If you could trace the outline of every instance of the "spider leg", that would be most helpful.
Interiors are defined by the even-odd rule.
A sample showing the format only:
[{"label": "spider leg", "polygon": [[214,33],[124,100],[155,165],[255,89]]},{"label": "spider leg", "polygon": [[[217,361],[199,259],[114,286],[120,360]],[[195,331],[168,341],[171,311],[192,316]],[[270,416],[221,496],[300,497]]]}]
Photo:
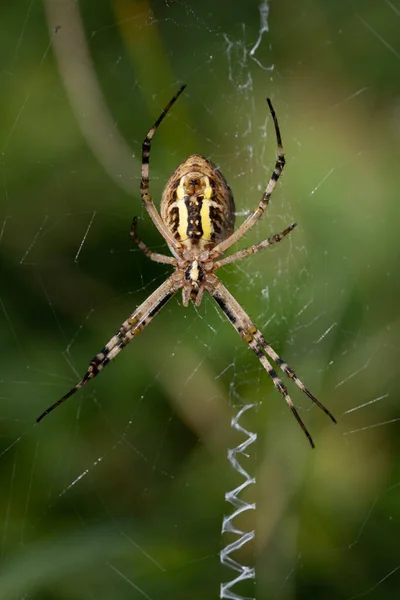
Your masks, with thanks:
[{"label": "spider leg", "polygon": [[276,234],[265,240],[250,247],[242,249],[227,257],[220,260],[214,262],[215,269],[219,268],[227,264],[238,261],[262,250],[280,241],[287,235],[296,227],[296,223],[294,223],[280,233]]},{"label": "spider leg", "polygon": [[121,325],[118,332],[114,335],[99,353],[92,359],[86,372],[82,379],[70,391],[48,408],[36,419],[38,423],[49,413],[74,394],[79,390],[91,379],[98,375],[109,362],[114,359],[125,346],[144,329],[161,309],[183,285],[172,276],[171,276],[136,309]]},{"label": "spider leg", "polygon": [[297,377],[292,369],[280,358],[266,341],[260,332],[239,304],[216,276],[209,276],[205,287],[218,304],[238,333],[256,355],[272,380],[275,387],[284,397],[286,402],[309,441],[312,448],[315,447],[312,438],[297,411],[287,391],[286,387],[280,379],[265,355],[266,352],[280,367],[287,376],[294,381],[303,392],[336,423],[336,421],[329,411],[308,391]]},{"label": "spider leg", "polygon": [[141,181],[141,192],[142,202],[157,229],[167,242],[169,246],[175,249],[180,248],[180,244],[172,235],[163,221],[149,193],[149,165],[151,145],[151,141],[158,127],[172,106],[184,90],[187,85],[182,85],[178,91],[163,110],[143,141],[142,146],[142,158]]},{"label": "spider leg", "polygon": [[285,159],[283,151],[282,142],[278,121],[270,99],[266,98],[274,124],[278,150],[278,157],[275,166],[268,184],[262,196],[260,203],[254,212],[241,224],[237,230],[219,244],[215,246],[212,252],[212,257],[215,257],[224,252],[235,243],[250,230],[261,217],[269,203],[270,198],[285,165]]},{"label": "spider leg", "polygon": [[337,424],[335,417],[330,412],[318,399],[314,397],[297,376],[293,369],[277,354],[258,330],[255,336],[260,346],[292,381],[322,410],[326,413],[335,424]]},{"label": "spider leg", "polygon": [[130,231],[130,236],[133,241],[146,256],[151,260],[160,263],[171,264],[177,267],[177,262],[174,257],[153,252],[138,236],[136,232],[137,222],[137,217],[134,217],[132,223]]}]

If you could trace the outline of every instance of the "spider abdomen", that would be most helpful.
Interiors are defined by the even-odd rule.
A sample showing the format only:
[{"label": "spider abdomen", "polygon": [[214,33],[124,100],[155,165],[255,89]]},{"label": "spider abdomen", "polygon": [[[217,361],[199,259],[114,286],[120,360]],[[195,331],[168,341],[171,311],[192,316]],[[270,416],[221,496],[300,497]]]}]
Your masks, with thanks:
[{"label": "spider abdomen", "polygon": [[224,177],[213,163],[201,155],[196,154],[191,156],[179,165],[168,181],[163,193],[160,207],[161,217],[176,240],[188,249],[198,251],[209,250],[228,237],[233,233],[235,217],[234,213],[235,207],[232,193]]}]

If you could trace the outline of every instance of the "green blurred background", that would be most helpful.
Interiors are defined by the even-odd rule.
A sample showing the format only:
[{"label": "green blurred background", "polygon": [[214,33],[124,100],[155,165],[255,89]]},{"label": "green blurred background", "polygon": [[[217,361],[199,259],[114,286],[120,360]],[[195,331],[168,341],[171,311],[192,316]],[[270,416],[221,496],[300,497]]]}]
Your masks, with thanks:
[{"label": "green blurred background", "polygon": [[[257,403],[242,422],[259,436],[243,464],[258,481],[243,494],[248,502],[257,502],[257,512],[238,520],[244,530],[256,529],[256,541],[237,557],[257,569],[257,582],[234,590],[256,598],[394,599],[400,588],[399,532],[400,502],[398,359],[399,319],[398,228],[400,108],[400,4],[395,2],[306,0],[286,3],[104,0],[4,2],[0,9],[0,188],[1,192],[0,369],[0,552],[0,598],[47,600],[129,598],[219,598],[220,583],[234,577],[219,564],[219,550],[231,537],[221,535],[222,516],[232,510],[224,501],[225,492],[242,483],[227,462],[226,451],[244,438],[230,430],[230,419],[243,404]],[[282,130],[287,166],[266,216],[238,247],[260,241],[296,221],[299,227],[276,248],[224,269],[219,275],[273,345],[338,420],[336,427],[295,388],[291,394],[317,445],[313,452],[267,375],[208,297],[199,309],[182,307],[179,295],[103,374],[35,427],[35,418],[78,381],[89,362],[124,320],[166,277],[171,269],[148,261],[130,242],[128,234],[133,215],[138,215],[141,238],[159,252],[167,249],[140,205],[140,150],[143,136],[182,82],[189,86],[153,140],[150,187],[157,204],[169,174],[189,153],[201,152],[219,165],[235,194],[239,222],[257,203],[275,162],[276,141],[264,97],[272,97]]]}]

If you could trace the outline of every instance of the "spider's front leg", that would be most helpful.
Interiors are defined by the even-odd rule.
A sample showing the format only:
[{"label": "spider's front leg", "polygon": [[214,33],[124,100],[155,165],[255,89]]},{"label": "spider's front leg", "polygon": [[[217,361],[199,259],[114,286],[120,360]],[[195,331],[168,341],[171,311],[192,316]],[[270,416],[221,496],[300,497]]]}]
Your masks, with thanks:
[{"label": "spider's front leg", "polygon": [[215,300],[239,334],[253,351],[272,380],[275,387],[284,397],[286,402],[309,441],[312,448],[316,447],[315,446],[311,436],[298,413],[287,391],[286,387],[278,376],[265,354],[268,354],[289,378],[321,409],[336,423],[335,417],[314,397],[299,379],[291,367],[285,363],[266,341],[260,332],[239,304],[215,275],[208,277],[206,288],[207,290]]},{"label": "spider's front leg", "polygon": [[122,323],[119,330],[110,340],[100,352],[92,359],[86,372],[80,382],[76,385],[66,394],[42,413],[37,419],[38,423],[49,413],[83,387],[89,380],[93,378],[101,372],[105,366],[119,354],[133,338],[137,336],[151,321],[154,317],[172,297],[182,285],[181,281],[172,275],[131,314],[128,319]]}]

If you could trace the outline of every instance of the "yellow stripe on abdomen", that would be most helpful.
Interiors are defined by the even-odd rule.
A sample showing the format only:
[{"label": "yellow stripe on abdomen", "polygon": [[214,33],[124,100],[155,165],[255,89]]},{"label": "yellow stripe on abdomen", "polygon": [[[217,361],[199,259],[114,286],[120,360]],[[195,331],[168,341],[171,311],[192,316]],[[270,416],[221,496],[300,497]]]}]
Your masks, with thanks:
[{"label": "yellow stripe on abdomen", "polygon": [[188,218],[188,211],[185,202],[185,193],[184,178],[181,178],[179,185],[176,191],[176,200],[174,204],[178,209],[179,218],[178,225],[178,233],[181,240],[185,240],[187,238]]},{"label": "yellow stripe on abdomen", "polygon": [[212,234],[214,230],[212,222],[210,216],[210,209],[212,204],[211,199],[213,194],[213,190],[210,184],[209,177],[204,175],[204,180],[206,184],[204,190],[204,195],[200,215],[202,226],[203,234],[202,238],[210,242]]},{"label": "yellow stripe on abdomen", "polygon": [[212,204],[209,199],[204,198],[202,204],[200,215],[203,233],[202,238],[210,242],[213,231],[214,231],[212,222],[210,216],[210,209]]}]

